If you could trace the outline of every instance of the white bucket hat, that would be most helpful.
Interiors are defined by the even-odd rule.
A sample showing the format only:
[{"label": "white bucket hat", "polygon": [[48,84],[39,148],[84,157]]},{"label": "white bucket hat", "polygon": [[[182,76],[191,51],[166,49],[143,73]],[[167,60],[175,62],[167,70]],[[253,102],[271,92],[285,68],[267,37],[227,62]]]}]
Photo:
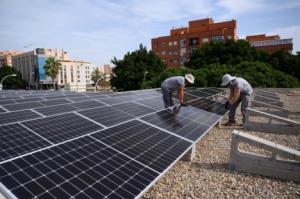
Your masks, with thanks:
[{"label": "white bucket hat", "polygon": [[222,77],[222,81],[221,86],[225,86],[229,84],[229,82],[235,79],[237,77],[233,76],[229,75],[231,74],[226,74]]},{"label": "white bucket hat", "polygon": [[187,74],[186,73],[185,78],[189,83],[194,84],[195,78],[192,74]]}]

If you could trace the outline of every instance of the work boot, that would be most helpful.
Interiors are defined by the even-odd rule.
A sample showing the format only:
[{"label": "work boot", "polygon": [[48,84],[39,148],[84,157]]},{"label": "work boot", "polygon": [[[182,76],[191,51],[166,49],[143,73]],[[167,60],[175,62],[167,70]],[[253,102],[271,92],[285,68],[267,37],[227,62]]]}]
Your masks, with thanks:
[{"label": "work boot", "polygon": [[234,120],[229,120],[228,122],[223,125],[226,126],[235,126],[236,125],[236,121]]}]

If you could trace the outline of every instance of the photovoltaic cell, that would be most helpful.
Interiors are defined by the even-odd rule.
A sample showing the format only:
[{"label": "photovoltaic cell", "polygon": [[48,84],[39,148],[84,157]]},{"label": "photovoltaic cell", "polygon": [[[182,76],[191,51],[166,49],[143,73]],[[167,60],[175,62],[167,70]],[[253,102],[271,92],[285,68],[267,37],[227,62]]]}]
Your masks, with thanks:
[{"label": "photovoltaic cell", "polygon": [[78,110],[77,108],[72,106],[69,104],[62,104],[64,105],[59,105],[48,107],[38,108],[34,110],[36,111],[43,114],[44,115],[49,116],[57,114],[69,112],[73,111]]},{"label": "photovoltaic cell", "polygon": [[0,113],[7,112],[5,110],[0,107]]},{"label": "photovoltaic cell", "polygon": [[53,100],[41,101],[41,103],[47,106],[50,106],[69,103],[71,102],[66,99],[55,99]]},{"label": "photovoltaic cell", "polygon": [[99,99],[101,101],[107,104],[112,105],[121,103],[130,102],[128,101],[138,100],[138,98],[132,95],[128,96],[124,96],[118,97],[109,98]]},{"label": "photovoltaic cell", "polygon": [[212,96],[211,94],[207,93],[197,90],[192,90],[194,91],[189,91],[188,93],[198,97],[203,97],[204,98]]},{"label": "photovoltaic cell", "polygon": [[113,107],[127,113],[132,115],[136,117],[137,117],[151,113],[155,112],[156,110],[147,107],[133,102],[128,102],[130,103],[126,103],[115,105]]},{"label": "photovoltaic cell", "polygon": [[102,129],[103,127],[100,126],[73,113],[68,113],[62,115],[52,116],[35,120],[33,121],[23,122],[24,125],[35,132],[47,139],[53,143],[57,143],[77,137]]},{"label": "photovoltaic cell", "polygon": [[11,104],[7,105],[3,105],[3,107],[11,111],[21,110],[30,109],[34,108],[43,107],[44,105],[38,102],[27,102],[27,103]]},{"label": "photovoltaic cell", "polygon": [[10,125],[0,126],[0,162],[10,158],[16,157],[27,153],[50,145],[50,143],[38,136],[28,130],[19,124],[12,124]]},{"label": "photovoltaic cell", "polygon": [[200,90],[203,92],[205,92],[210,94],[213,95],[220,93],[220,91],[211,89],[209,88],[205,88]]},{"label": "photovoltaic cell", "polygon": [[134,198],[146,188],[159,174],[156,172],[104,145],[90,137],[84,137],[79,139],[49,148],[0,165],[0,181],[18,198],[70,198],[118,198],[129,199]]},{"label": "photovoltaic cell", "polygon": [[6,112],[0,114],[0,125],[5,124],[17,122],[21,121],[28,120],[41,117],[41,116],[37,114],[30,110],[21,110],[23,111]]},{"label": "photovoltaic cell", "polygon": [[206,99],[200,99],[189,103],[189,105],[190,105],[203,110],[214,113],[221,115],[223,115],[228,111],[225,108],[224,104],[210,100]]},{"label": "photovoltaic cell", "polygon": [[110,126],[135,118],[131,115],[126,113],[111,107],[102,107],[100,108],[96,108],[89,110],[87,110],[79,111],[79,113],[97,122],[106,126]]},{"label": "photovoltaic cell", "polygon": [[164,110],[159,112],[140,118],[143,120],[149,123],[157,126],[164,129],[193,141],[195,141],[203,135],[210,127],[205,124],[191,120],[171,112],[167,110]]},{"label": "photovoltaic cell", "polygon": [[19,99],[14,100],[18,103],[31,102],[44,100],[42,98],[38,97],[31,97],[33,98]]},{"label": "photovoltaic cell", "polygon": [[96,133],[92,135],[92,136],[108,145],[146,165],[154,169],[159,172],[163,171],[178,158],[185,151],[192,145],[192,143],[179,138],[175,136],[138,121],[134,120]]},{"label": "photovoltaic cell", "polygon": [[1,98],[0,103],[0,105],[13,104],[17,103],[13,100],[2,100]]},{"label": "photovoltaic cell", "polygon": [[[137,102],[147,106],[153,108],[157,110],[161,110],[164,109],[164,105],[163,101],[162,96],[158,97],[150,98],[146,99],[137,101]],[[175,100],[174,101],[175,103]]]},{"label": "photovoltaic cell", "polygon": [[83,97],[69,98],[68,99],[73,102],[78,102],[85,101],[93,99],[92,98],[84,96]]},{"label": "photovoltaic cell", "polygon": [[101,107],[106,106],[106,105],[98,101],[94,100],[89,100],[91,101],[86,101],[74,103],[70,104],[73,106],[80,109],[87,109],[97,107]]}]

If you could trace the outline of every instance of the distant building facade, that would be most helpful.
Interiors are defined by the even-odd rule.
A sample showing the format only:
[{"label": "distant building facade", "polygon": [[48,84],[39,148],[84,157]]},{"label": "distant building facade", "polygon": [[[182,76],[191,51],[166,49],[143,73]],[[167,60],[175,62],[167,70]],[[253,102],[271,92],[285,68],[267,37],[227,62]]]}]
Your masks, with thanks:
[{"label": "distant building facade", "polygon": [[168,67],[178,67],[183,66],[185,62],[189,60],[190,55],[194,50],[211,41],[224,41],[230,39],[237,40],[236,22],[235,20],[215,23],[212,18],[203,19],[194,21],[189,21],[189,26],[170,30],[170,35],[156,38],[152,38],[152,49],[163,61]]},{"label": "distant building facade", "polygon": [[68,52],[58,49],[54,49],[38,48],[34,50],[16,55],[12,57],[12,66],[21,72],[23,78],[31,85],[35,85],[37,84],[41,86],[46,85],[52,85],[52,79],[46,75],[44,68],[45,62],[48,57],[54,57],[62,64],[62,68],[57,76],[56,80],[58,85],[62,86],[66,84],[80,84],[82,85],[91,84],[91,75],[92,71],[96,68],[95,64],[90,63],[90,62],[70,60]]},{"label": "distant building facade", "polygon": [[3,65],[12,66],[12,56],[14,56],[23,53],[19,51],[10,51],[6,50],[8,51],[0,51],[0,67],[5,66]]},{"label": "distant building facade", "polygon": [[112,69],[113,69],[111,65],[107,64],[103,64],[105,65],[99,67],[98,69],[101,73],[106,74],[112,74]]},{"label": "distant building facade", "polygon": [[62,68],[58,75],[57,79],[58,81],[58,85],[73,84],[73,85],[92,84],[93,82],[91,79],[91,75],[94,70],[96,69],[96,65],[92,63],[84,61],[64,60],[59,60],[62,65]]},{"label": "distant building facade", "polygon": [[25,79],[31,85],[38,83],[39,84],[48,84],[52,81],[50,77],[47,77],[45,73],[44,66],[45,62],[48,57],[54,57],[59,60],[69,60],[69,54],[65,51],[59,49],[55,49],[37,48],[35,50],[23,53],[17,55],[12,57],[12,66],[14,67],[21,72],[23,79]]},{"label": "distant building facade", "polygon": [[252,46],[259,50],[263,50],[269,52],[269,53],[273,53],[277,51],[282,50],[292,53],[293,49],[293,42],[291,38],[287,39],[281,39],[279,35],[275,35],[267,36],[265,34],[261,34],[259,35],[255,35],[247,36],[246,39]]}]

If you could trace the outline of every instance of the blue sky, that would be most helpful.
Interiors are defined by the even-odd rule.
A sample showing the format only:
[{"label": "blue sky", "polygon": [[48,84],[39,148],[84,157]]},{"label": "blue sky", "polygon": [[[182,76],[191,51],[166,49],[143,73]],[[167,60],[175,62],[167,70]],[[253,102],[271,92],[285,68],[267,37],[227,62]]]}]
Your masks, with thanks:
[{"label": "blue sky", "polygon": [[294,51],[300,51],[300,0],[0,0],[0,50],[19,50],[28,51],[37,47],[54,48],[62,48],[70,53],[71,59],[90,61],[98,65],[109,63],[114,56],[120,59],[126,52],[136,50],[141,42],[149,49],[151,48],[151,38],[168,35],[171,28],[175,27],[188,26],[188,21],[210,17],[217,22],[226,20],[237,19],[238,37],[243,38],[247,35],[264,33],[269,34],[278,34],[283,38],[293,38],[294,44]]}]

